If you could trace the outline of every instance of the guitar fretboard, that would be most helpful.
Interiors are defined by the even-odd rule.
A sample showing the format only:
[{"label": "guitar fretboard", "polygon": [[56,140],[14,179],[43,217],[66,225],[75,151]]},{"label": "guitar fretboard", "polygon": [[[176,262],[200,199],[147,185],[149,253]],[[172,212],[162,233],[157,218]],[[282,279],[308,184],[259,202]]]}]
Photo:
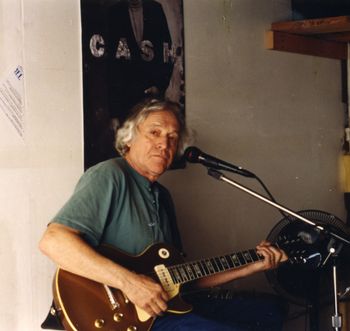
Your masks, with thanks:
[{"label": "guitar fretboard", "polygon": [[174,284],[180,284],[184,283],[201,278],[221,272],[228,270],[235,269],[264,259],[261,255],[257,254],[257,250],[251,249],[235,253],[209,258],[192,262],[185,263],[171,266],[167,268],[173,280]]}]

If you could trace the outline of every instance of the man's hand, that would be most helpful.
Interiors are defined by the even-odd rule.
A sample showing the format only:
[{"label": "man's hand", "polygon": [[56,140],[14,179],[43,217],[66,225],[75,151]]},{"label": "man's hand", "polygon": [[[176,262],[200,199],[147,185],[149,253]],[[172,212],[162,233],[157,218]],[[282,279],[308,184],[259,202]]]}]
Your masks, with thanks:
[{"label": "man's hand", "polygon": [[255,264],[256,266],[260,268],[261,271],[277,268],[280,263],[288,260],[286,253],[282,250],[274,246],[270,243],[266,241],[262,241],[261,243],[257,245],[257,251],[260,255],[264,256],[264,260]]},{"label": "man's hand", "polygon": [[167,310],[167,303],[166,303],[169,299],[167,293],[163,289],[161,285],[157,283],[152,279],[146,276],[137,274],[130,272],[123,287],[122,292],[126,295],[128,299],[151,316],[155,316],[160,315]]}]

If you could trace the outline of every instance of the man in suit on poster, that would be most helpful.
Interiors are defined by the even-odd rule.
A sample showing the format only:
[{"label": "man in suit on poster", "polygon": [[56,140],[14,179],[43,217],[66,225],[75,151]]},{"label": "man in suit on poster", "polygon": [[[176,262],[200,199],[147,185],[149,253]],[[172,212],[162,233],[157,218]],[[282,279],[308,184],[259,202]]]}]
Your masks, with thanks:
[{"label": "man in suit on poster", "polygon": [[123,0],[111,6],[108,10],[107,27],[109,51],[109,84],[110,113],[112,118],[117,118],[119,122],[123,122],[127,116],[127,113],[132,106],[146,97],[163,97],[170,81],[173,69],[173,57],[165,55],[171,53],[172,42],[166,17],[160,3],[152,0],[145,1],[139,0]]}]

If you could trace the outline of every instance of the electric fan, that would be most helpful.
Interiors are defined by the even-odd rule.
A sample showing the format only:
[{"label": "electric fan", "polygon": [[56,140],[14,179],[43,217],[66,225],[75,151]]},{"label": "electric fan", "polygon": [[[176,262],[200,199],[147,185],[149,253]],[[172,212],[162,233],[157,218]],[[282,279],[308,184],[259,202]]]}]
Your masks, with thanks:
[{"label": "electric fan", "polygon": [[267,240],[276,244],[287,252],[292,257],[298,256],[296,260],[282,264],[279,268],[267,271],[266,275],[269,282],[276,291],[278,293],[289,301],[296,304],[306,306],[318,305],[329,301],[332,294],[332,278],[331,271],[333,264],[333,259],[330,255],[329,250],[332,247],[336,249],[336,260],[338,271],[339,288],[345,285],[350,285],[349,269],[350,247],[341,243],[327,234],[328,231],[340,236],[349,238],[349,230],[341,220],[335,216],[326,212],[317,210],[305,210],[297,213],[300,215],[323,227],[326,231],[321,231],[315,227],[303,222],[292,216],[287,216],[277,223],[268,235]]}]

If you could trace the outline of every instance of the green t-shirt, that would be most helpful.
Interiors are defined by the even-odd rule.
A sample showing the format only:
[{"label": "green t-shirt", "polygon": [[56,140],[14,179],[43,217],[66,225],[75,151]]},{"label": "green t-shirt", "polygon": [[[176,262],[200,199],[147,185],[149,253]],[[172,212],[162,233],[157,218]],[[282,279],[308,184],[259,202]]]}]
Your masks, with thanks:
[{"label": "green t-shirt", "polygon": [[53,222],[63,224],[80,231],[87,242],[94,246],[104,243],[110,244],[130,254],[136,255],[140,253],[148,246],[157,242],[167,242],[181,249],[181,244],[176,223],[174,207],[169,193],[163,186],[156,182],[152,183],[147,179],[139,174],[122,158],[115,158],[100,163],[86,171],[80,179],[72,196],[54,218]]}]

